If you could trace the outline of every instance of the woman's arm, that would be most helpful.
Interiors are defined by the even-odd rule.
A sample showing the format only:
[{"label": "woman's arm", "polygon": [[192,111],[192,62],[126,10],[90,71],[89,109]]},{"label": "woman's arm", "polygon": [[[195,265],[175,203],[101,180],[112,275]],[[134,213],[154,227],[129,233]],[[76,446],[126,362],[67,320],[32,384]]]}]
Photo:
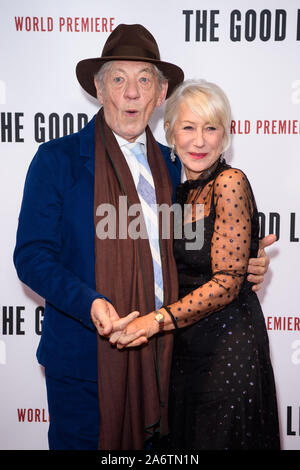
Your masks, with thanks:
[{"label": "woman's arm", "polygon": [[[252,194],[248,181],[242,171],[234,169],[229,169],[221,173],[216,179],[214,185],[214,201],[216,216],[211,244],[211,267],[212,275],[210,280],[168,307],[176,321],[178,328],[184,327],[192,324],[227,305],[237,297],[247,274],[247,267],[249,258],[251,241],[251,219],[253,207]],[[147,315],[136,319],[125,329],[125,333],[118,340],[119,344],[131,346],[135,344],[126,344],[126,333],[132,333],[136,328],[145,330],[148,338],[159,331],[159,325],[155,318],[155,311]],[[175,326],[171,316],[161,307],[160,312],[164,314],[164,331],[173,330]]]}]

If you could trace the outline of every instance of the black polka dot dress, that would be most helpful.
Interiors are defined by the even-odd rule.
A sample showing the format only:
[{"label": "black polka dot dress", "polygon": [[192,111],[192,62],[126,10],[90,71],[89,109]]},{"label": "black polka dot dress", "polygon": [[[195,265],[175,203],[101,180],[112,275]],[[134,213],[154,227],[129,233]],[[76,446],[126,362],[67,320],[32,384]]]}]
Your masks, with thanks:
[{"label": "black polka dot dress", "polygon": [[184,228],[189,228],[188,234],[192,233],[201,238],[202,248],[191,249],[184,231],[182,237],[174,240],[174,250],[178,268],[180,300],[169,307],[178,323],[179,329],[175,331],[174,351],[170,391],[170,435],[163,445],[176,450],[279,449],[279,431],[275,385],[264,318],[257,296],[251,289],[252,285],[246,280],[248,259],[257,255],[258,245],[258,214],[250,185],[243,171],[229,167],[222,158],[196,181],[188,181],[178,187],[177,199],[179,203],[192,205],[192,210],[184,221]]}]

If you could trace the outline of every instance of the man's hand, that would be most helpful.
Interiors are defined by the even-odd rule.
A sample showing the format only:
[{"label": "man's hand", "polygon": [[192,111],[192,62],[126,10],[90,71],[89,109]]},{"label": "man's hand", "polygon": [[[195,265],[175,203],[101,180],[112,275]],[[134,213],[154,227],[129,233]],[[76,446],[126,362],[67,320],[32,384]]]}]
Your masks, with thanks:
[{"label": "man's hand", "polygon": [[99,334],[100,335],[109,339],[112,344],[115,344],[121,335],[126,338],[126,342],[134,342],[135,347],[147,342],[144,330],[135,328],[126,334],[123,333],[124,329],[140,315],[138,311],[131,312],[127,317],[120,318],[112,304],[104,299],[96,299],[92,304],[91,311],[91,318]]},{"label": "man's hand", "polygon": [[91,308],[91,318],[100,336],[108,336],[112,332],[113,326],[113,321],[119,320],[119,316],[116,311],[112,304],[104,299],[98,298],[93,301]]},{"label": "man's hand", "polygon": [[247,271],[250,273],[247,278],[249,282],[254,283],[252,290],[257,292],[261,287],[262,283],[264,279],[264,276],[268,269],[270,261],[268,256],[266,254],[264,249],[268,246],[272,245],[276,240],[276,235],[272,234],[263,238],[259,243],[259,249],[257,258],[250,258]]}]

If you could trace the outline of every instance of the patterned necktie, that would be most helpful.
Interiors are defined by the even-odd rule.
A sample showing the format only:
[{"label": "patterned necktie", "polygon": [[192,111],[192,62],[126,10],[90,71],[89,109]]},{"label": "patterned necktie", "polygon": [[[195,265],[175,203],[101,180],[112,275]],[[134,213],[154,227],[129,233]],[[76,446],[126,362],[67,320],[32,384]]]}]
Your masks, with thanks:
[{"label": "patterned necktie", "polygon": [[156,197],[154,183],[151,171],[146,157],[142,149],[142,145],[140,143],[136,143],[133,148],[130,149],[135,156],[139,164],[139,168],[140,172],[137,190],[142,208],[148,236],[153,262],[155,290],[155,308],[158,309],[163,305],[163,283],[161,259],[159,240],[158,213],[157,212]]}]

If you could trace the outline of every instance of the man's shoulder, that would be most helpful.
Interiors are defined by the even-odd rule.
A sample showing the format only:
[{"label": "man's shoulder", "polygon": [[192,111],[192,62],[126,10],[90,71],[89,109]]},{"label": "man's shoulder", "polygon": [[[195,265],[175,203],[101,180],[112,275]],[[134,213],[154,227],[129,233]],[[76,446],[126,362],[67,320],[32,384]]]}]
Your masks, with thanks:
[{"label": "man's shoulder", "polygon": [[42,143],[38,148],[36,153],[30,164],[30,171],[36,171],[39,175],[46,171],[54,175],[62,174],[63,175],[78,173],[85,162],[93,157],[94,147],[94,118],[87,125],[78,132]]},{"label": "man's shoulder", "polygon": [[166,156],[170,157],[170,148],[168,146],[164,145],[159,142],[157,142],[160,149],[163,155]]},{"label": "man's shoulder", "polygon": [[174,162],[171,159],[171,152],[170,154],[171,149],[167,146],[162,144],[159,142],[157,142],[165,161],[170,172],[180,176],[181,172],[181,163],[177,155]]},{"label": "man's shoulder", "polygon": [[83,128],[76,132],[65,136],[50,140],[40,145],[39,150],[53,153],[59,152],[66,153],[75,151],[79,152],[80,150],[81,143],[89,143],[93,142],[94,136],[94,123],[95,117],[93,117]]}]

